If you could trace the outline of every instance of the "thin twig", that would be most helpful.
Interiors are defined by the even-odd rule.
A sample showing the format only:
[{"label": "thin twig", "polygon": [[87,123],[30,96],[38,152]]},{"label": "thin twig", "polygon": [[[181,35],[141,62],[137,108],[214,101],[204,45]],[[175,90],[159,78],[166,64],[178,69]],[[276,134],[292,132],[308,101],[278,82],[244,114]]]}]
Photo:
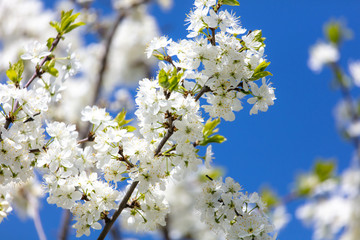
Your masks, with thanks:
[{"label": "thin twig", "polygon": [[138,6],[150,1],[151,0],[143,0],[132,4],[129,8],[122,11],[118,16],[106,40],[105,41],[105,51],[102,57],[101,62],[101,67],[98,76],[97,84],[95,90],[95,96],[94,100],[93,105],[95,105],[98,99],[100,92],[101,87],[103,83],[104,78],[104,74],[107,66],[108,61],[108,57],[110,50],[110,49],[114,36],[119,25],[127,15],[129,11],[130,10]]},{"label": "thin twig", "polygon": [[210,87],[209,87],[206,85],[205,84],[197,95],[196,94],[195,101],[196,101],[200,99],[202,95],[206,93],[207,92],[211,91]]},{"label": "thin twig", "polygon": [[[48,56],[46,56],[36,67],[35,71],[23,88],[28,88],[31,83],[38,77],[41,77],[44,72],[39,70],[41,69],[41,67],[48,61],[52,58]],[[49,48],[49,52],[52,52],[58,44],[61,38],[61,36],[62,35],[58,34],[52,43],[52,45],[50,49]],[[6,117],[6,121],[3,128],[8,129],[11,123],[15,120],[15,116],[7,118]],[[9,115],[15,113],[19,106],[18,100],[16,100],[13,106],[11,113],[9,113]]]},{"label": "thin twig", "polygon": [[107,234],[110,230],[112,226],[123,210],[123,209],[127,207],[127,203],[131,196],[137,186],[139,182],[140,181],[134,181],[131,185],[129,189],[121,202],[118,209],[113,215],[110,220],[106,223],[101,233],[98,238],[98,240],[104,240]]},{"label": "thin twig", "polygon": [[169,232],[170,226],[170,222],[169,215],[167,215],[165,219],[166,224],[164,224],[166,225],[161,227],[161,231],[163,235],[164,240],[171,240],[170,234]]},{"label": "thin twig", "polygon": [[71,212],[68,210],[63,210],[62,222],[62,226],[61,227],[62,231],[60,231],[59,238],[59,240],[65,240],[69,237],[68,236],[69,227],[71,219]]}]

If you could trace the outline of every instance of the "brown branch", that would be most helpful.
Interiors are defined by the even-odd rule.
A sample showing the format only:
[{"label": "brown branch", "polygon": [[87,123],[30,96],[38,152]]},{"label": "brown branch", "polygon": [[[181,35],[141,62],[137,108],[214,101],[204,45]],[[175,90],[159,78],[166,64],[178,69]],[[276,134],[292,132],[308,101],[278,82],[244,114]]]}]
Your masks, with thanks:
[{"label": "brown branch", "polygon": [[68,236],[69,227],[71,219],[71,212],[68,210],[63,210],[62,225],[61,227],[62,231],[60,231],[59,238],[59,240],[66,240]]},{"label": "brown branch", "polygon": [[107,65],[108,61],[108,57],[110,50],[110,49],[114,36],[119,25],[127,15],[130,10],[137,7],[137,6],[141,5],[150,1],[151,0],[142,0],[132,4],[128,9],[124,9],[118,16],[108,36],[105,41],[105,51],[102,57],[101,62],[101,67],[99,71],[98,76],[97,84],[95,90],[95,95],[94,100],[92,105],[95,105],[98,99],[99,93],[100,95],[100,90],[104,80],[104,75]]},{"label": "brown branch", "polygon": [[206,92],[210,92],[211,91],[210,87],[209,87],[206,85],[205,84],[197,95],[196,94],[195,101],[196,101],[200,99],[202,95],[206,93]]},{"label": "brown branch", "polygon": [[110,230],[112,226],[123,210],[123,209],[127,207],[127,203],[131,196],[137,186],[139,182],[140,181],[134,181],[131,185],[129,189],[121,202],[118,209],[113,215],[110,220],[105,225],[101,233],[98,238],[98,240],[104,240],[107,234]]},{"label": "brown branch", "polygon": [[[46,56],[36,67],[35,71],[23,88],[28,88],[31,83],[38,77],[41,77],[44,72],[39,70],[41,69],[41,67],[48,61],[52,58],[48,56]],[[16,100],[13,107],[12,111],[9,114],[10,116],[6,118],[6,121],[3,128],[8,129],[10,125],[14,120],[15,122],[15,117],[13,114],[15,113],[19,106],[18,100]],[[52,52],[58,44],[62,36],[59,34],[58,34],[52,43],[52,45],[49,51]]]},{"label": "brown branch", "polygon": [[169,232],[170,226],[170,222],[169,215],[167,215],[165,219],[166,224],[164,225],[166,226],[162,226],[161,229],[162,235],[163,233],[164,240],[171,240],[170,234]]}]

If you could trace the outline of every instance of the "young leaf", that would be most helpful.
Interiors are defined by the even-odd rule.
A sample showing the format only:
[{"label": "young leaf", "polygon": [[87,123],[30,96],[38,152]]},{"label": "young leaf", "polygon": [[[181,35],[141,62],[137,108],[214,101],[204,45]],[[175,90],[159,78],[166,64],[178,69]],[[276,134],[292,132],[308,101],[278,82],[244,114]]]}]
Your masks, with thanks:
[{"label": "young leaf", "polygon": [[210,119],[208,120],[207,121],[203,129],[203,133],[204,137],[207,137],[216,132],[218,131],[216,130],[214,130],[216,126],[220,123],[220,118],[216,118],[218,119],[215,119],[211,121]]},{"label": "young leaf", "polygon": [[254,73],[263,72],[270,64],[270,62],[262,61],[264,62],[262,62],[254,69]]},{"label": "young leaf", "polygon": [[22,60],[20,59],[19,58],[18,62],[12,65],[13,64],[9,63],[9,68],[6,72],[7,77],[9,78],[11,82],[18,86],[21,80],[22,80],[22,76],[24,69],[24,65]]},{"label": "young leaf", "polygon": [[161,69],[159,73],[159,85],[164,88],[167,89],[168,89],[170,85],[168,76],[165,70],[163,69]]},{"label": "young leaf", "polygon": [[220,4],[223,5],[235,6],[239,6],[240,5],[238,1],[236,0],[220,0]]},{"label": "young leaf", "polygon": [[329,161],[323,160],[319,160],[315,163],[314,170],[314,174],[319,178],[320,182],[322,182],[334,176],[334,171],[336,167],[335,161],[331,160]]},{"label": "young leaf", "polygon": [[213,136],[205,138],[204,139],[204,140],[200,142],[201,147],[202,146],[205,146],[209,144],[210,143],[221,143],[227,140],[226,139],[226,138],[220,135],[213,135]]}]

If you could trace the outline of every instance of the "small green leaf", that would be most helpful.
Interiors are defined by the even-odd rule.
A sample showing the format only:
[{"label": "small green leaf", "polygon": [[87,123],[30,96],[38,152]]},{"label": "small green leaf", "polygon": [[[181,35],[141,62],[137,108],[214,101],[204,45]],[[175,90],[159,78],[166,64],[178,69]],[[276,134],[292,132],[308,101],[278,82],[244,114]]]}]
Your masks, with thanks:
[{"label": "small green leaf", "polygon": [[129,126],[131,125],[128,126],[124,126],[124,130],[125,128],[128,132],[132,132],[136,130],[137,129],[133,126]]},{"label": "small green leaf", "polygon": [[217,132],[217,130],[214,130],[217,125],[221,122],[220,119],[221,118],[216,118],[218,119],[215,119],[211,121],[210,119],[208,120],[207,121],[203,129],[203,133],[204,137],[207,137],[211,135],[212,134]]},{"label": "small green leaf", "polygon": [[320,160],[322,159],[316,161],[314,168],[314,174],[319,178],[320,182],[322,182],[330,178],[334,177],[334,171],[336,167],[336,164],[334,160]]},{"label": "small green leaf", "polygon": [[53,76],[56,77],[58,77],[59,74],[57,69],[53,67],[49,67],[51,68],[48,68],[47,72]]},{"label": "small green leaf", "polygon": [[273,76],[270,72],[266,71],[262,71],[264,72],[261,72],[253,74],[253,75],[250,80],[250,81],[254,81],[259,79],[270,75]]},{"label": "small green leaf", "polygon": [[84,22],[79,22],[74,24],[73,24],[66,29],[64,33],[67,33],[71,31],[80,26],[86,25],[85,24]]},{"label": "small green leaf", "polygon": [[220,135],[213,135],[213,136],[205,138],[204,139],[204,140],[200,142],[201,147],[202,146],[205,146],[209,144],[210,143],[221,143],[227,140],[226,139],[226,138]]},{"label": "small green leaf", "polygon": [[13,64],[9,63],[9,68],[6,72],[7,77],[11,80],[10,81],[16,85],[19,85],[19,83],[22,79],[22,75],[24,70],[24,65],[22,60],[20,59],[19,58],[18,62],[12,65]]},{"label": "small green leaf", "polygon": [[223,5],[235,6],[239,6],[240,5],[238,1],[236,0],[220,0],[220,4]]},{"label": "small green leaf", "polygon": [[115,117],[114,121],[118,124],[118,127],[121,127],[125,129],[130,129],[127,131],[133,131],[137,129],[131,126],[123,126],[131,122],[133,120],[131,119],[127,120],[125,119],[126,117],[126,111],[124,109]]},{"label": "small green leaf", "polygon": [[159,73],[159,77],[158,75],[159,81],[159,85],[164,88],[167,89],[168,89],[170,85],[168,76],[165,70],[163,69],[161,69]]},{"label": "small green leaf", "polygon": [[270,64],[270,62],[262,61],[264,62],[262,62],[254,69],[254,73],[263,72]]},{"label": "small green leaf", "polygon": [[51,49],[53,41],[56,39],[52,38],[49,38],[47,41],[47,46],[49,50]]},{"label": "small green leaf", "polygon": [[17,81],[17,75],[16,71],[12,69],[8,69],[6,72],[7,77],[11,80],[12,83],[16,83]]},{"label": "small green leaf", "polygon": [[61,32],[60,23],[55,21],[51,21],[50,24],[53,28],[55,28],[58,33],[60,33]]},{"label": "small green leaf", "polygon": [[152,55],[158,59],[158,60],[163,61],[165,58],[166,57],[162,54],[154,54]]}]

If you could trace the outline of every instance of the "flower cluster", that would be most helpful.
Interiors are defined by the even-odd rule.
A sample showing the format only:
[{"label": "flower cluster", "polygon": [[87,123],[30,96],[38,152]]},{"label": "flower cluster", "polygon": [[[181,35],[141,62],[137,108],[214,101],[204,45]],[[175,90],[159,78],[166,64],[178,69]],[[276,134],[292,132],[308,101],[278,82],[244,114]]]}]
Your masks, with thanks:
[{"label": "flower cluster", "polygon": [[345,240],[356,239],[359,235],[359,231],[358,227],[360,223],[360,171],[357,169],[347,169],[341,176],[340,180],[338,181],[331,179],[319,185],[315,190],[311,200],[302,206],[297,211],[297,217],[304,221],[305,223],[310,224],[314,227],[314,239],[332,239],[336,236],[340,237],[337,239]]},{"label": "flower cluster", "polygon": [[264,204],[257,193],[247,194],[242,193],[240,185],[229,177],[225,179],[225,184],[221,181],[207,181],[203,186],[203,190],[199,197],[197,207],[201,214],[201,219],[209,225],[216,232],[223,232],[227,239],[242,239],[246,240],[255,239],[261,239],[265,240],[276,239],[276,236],[271,237],[268,233],[275,231],[273,225],[269,223],[267,216],[264,213]]},{"label": "flower cluster", "polygon": [[[138,132],[128,124],[125,112],[121,112],[113,119],[104,108],[86,106],[83,110],[81,120],[91,125],[87,138],[79,140],[75,125],[46,119],[45,114],[51,101],[58,101],[59,97],[54,97],[62,88],[61,81],[44,80],[42,74],[47,73],[55,78],[62,76],[62,80],[74,74],[71,70],[78,68],[74,56],[68,52],[66,67],[61,69],[68,73],[58,74],[53,54],[54,46],[72,26],[64,23],[75,20],[78,15],[72,15],[72,11],[62,13],[61,23],[55,22],[50,23],[58,32],[58,37],[47,41],[53,44],[45,52],[37,42],[21,58],[38,63],[34,76],[23,88],[19,84],[22,75],[21,62],[11,66],[8,75],[14,85],[0,85],[1,127],[1,183],[5,184],[17,181],[24,181],[33,175],[34,167],[42,172],[49,203],[71,211],[76,221],[77,236],[90,235],[90,229],[101,229],[100,221],[105,220],[104,231],[117,216],[111,212],[121,213],[128,226],[137,230],[148,231],[166,225],[166,218],[171,209],[166,194],[170,182],[196,172],[205,159],[206,167],[211,168],[212,155],[210,143],[222,143],[226,138],[216,134],[220,118],[230,121],[235,119],[234,111],[243,109],[241,101],[249,95],[248,102],[253,105],[250,114],[257,114],[259,110],[265,112],[275,99],[274,90],[264,77],[272,74],[264,70],[270,63],[265,61],[263,39],[259,30],[246,32],[240,25],[238,19],[226,10],[220,10],[223,2],[195,0],[195,8],[189,15],[189,39],[174,42],[164,37],[153,39],[147,50],[147,56],[155,55],[160,61],[158,75],[153,79],[146,78],[140,81],[135,102]],[[241,192],[240,185],[228,177],[224,182],[209,178],[204,184],[196,202],[196,207],[201,216],[201,220],[213,230],[229,239],[275,239],[272,225],[264,213],[264,205],[256,192],[250,195]],[[3,194],[0,211],[3,217],[9,210],[8,197]],[[200,156],[200,147],[207,146],[206,157]],[[31,89],[27,88],[34,79],[38,82]],[[74,29],[82,23],[74,23]],[[123,192],[120,187],[127,183]],[[203,105],[201,97],[208,103]]]}]

